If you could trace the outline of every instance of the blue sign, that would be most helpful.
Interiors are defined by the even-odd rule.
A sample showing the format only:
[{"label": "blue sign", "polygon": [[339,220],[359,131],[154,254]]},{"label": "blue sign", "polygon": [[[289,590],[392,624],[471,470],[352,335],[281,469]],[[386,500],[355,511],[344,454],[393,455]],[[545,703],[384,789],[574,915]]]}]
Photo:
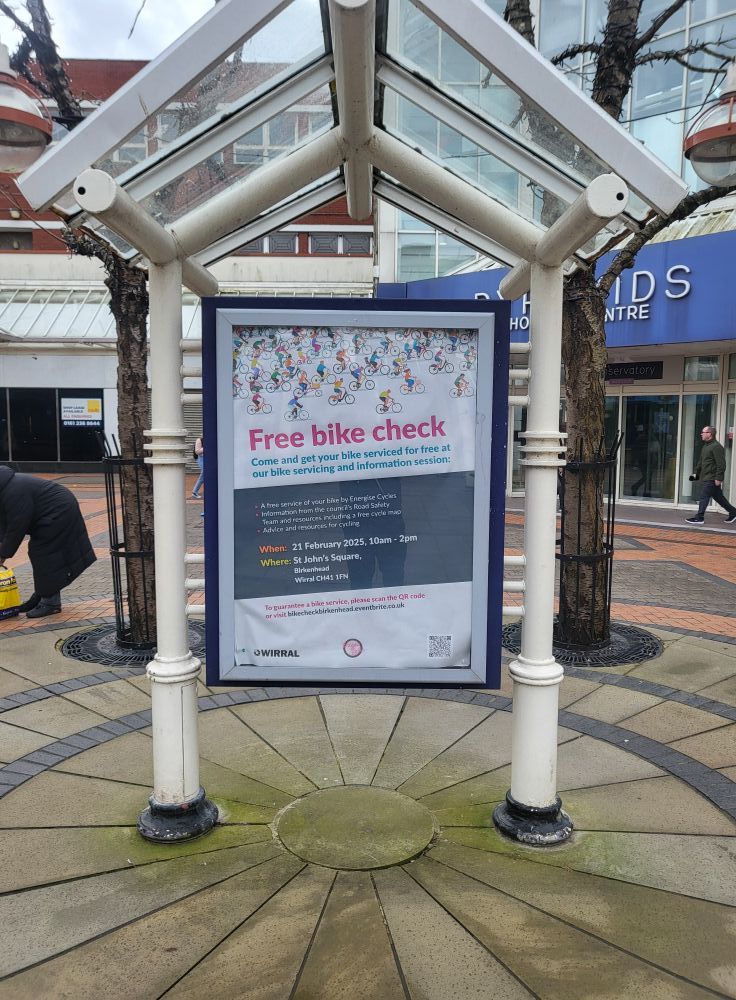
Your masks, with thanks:
[{"label": "blue sign", "polygon": [[[730,340],[734,338],[736,329],[736,298],[733,294],[733,261],[736,250],[736,233],[728,232],[654,244],[644,247],[637,256],[634,267],[623,272],[614,285],[608,298],[606,312],[606,341],[609,348]],[[436,299],[497,299],[499,282],[509,272],[505,267],[453,276],[405,283],[378,285],[378,298]],[[512,342],[527,340],[529,327],[529,296],[512,303],[511,324]],[[598,274],[603,273],[615,255],[611,252],[599,261]]]}]

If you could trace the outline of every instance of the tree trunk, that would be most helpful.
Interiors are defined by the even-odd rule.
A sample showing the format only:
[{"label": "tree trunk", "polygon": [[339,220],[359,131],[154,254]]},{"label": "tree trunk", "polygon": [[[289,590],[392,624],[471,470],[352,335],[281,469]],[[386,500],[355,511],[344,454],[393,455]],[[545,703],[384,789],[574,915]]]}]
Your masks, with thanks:
[{"label": "tree trunk", "polygon": [[[117,381],[118,401],[118,428],[121,454],[124,459],[143,459],[144,433],[150,425],[150,410],[147,385],[147,329],[148,297],[145,274],[137,268],[127,266],[120,258],[110,257],[106,282],[111,294],[111,308],[116,320],[118,363]],[[122,516],[126,552],[152,552],[154,548],[154,534],[152,470],[149,465],[123,463],[121,470]],[[155,577],[153,559],[130,559],[125,560],[131,641],[138,643],[156,640]]]},{"label": "tree trunk", "polygon": [[[598,289],[592,270],[579,270],[566,279],[562,337],[568,436],[567,460],[588,463],[605,455],[604,429],[606,348],[605,335],[605,295]],[[585,646],[606,642],[609,638],[606,592],[607,578],[604,561],[599,558],[589,562],[577,560],[561,564],[560,603],[557,637],[562,644]],[[594,475],[591,470],[582,469],[576,473],[568,469],[565,478],[563,551],[582,556],[602,556],[604,552],[603,496],[605,477]]]}]

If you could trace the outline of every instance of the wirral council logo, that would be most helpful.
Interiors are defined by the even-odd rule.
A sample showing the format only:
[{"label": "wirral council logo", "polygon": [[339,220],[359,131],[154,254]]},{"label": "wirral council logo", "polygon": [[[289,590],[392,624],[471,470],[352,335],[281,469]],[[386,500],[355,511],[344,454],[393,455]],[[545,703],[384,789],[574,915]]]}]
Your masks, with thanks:
[{"label": "wirral council logo", "polygon": [[297,650],[281,649],[255,649],[253,655],[257,657],[289,658],[299,658],[300,654]]}]

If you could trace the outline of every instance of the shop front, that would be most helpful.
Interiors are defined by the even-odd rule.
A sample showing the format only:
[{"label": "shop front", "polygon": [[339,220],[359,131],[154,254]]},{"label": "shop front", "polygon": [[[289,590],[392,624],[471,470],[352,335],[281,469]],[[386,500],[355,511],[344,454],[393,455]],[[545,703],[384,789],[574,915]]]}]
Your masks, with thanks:
[{"label": "shop front", "polygon": [[[640,251],[634,268],[623,273],[612,289],[607,304],[606,331],[608,362],[606,377],[606,435],[612,441],[617,431],[624,433],[619,458],[619,501],[688,507],[696,502],[697,485],[689,481],[701,445],[700,431],[705,424],[713,425],[726,450],[727,465],[724,494],[736,497],[736,470],[732,459],[736,404],[736,300],[733,294],[733,261],[736,250],[736,233],[729,232],[653,244]],[[495,298],[506,270],[499,268],[437,279],[379,286],[378,297],[419,298]],[[520,433],[526,429],[526,408],[515,405],[510,413],[507,482],[510,495],[524,493],[523,469],[520,463]],[[527,297],[512,304],[512,343],[529,339],[529,303]],[[561,421],[565,418],[561,394]]]}]

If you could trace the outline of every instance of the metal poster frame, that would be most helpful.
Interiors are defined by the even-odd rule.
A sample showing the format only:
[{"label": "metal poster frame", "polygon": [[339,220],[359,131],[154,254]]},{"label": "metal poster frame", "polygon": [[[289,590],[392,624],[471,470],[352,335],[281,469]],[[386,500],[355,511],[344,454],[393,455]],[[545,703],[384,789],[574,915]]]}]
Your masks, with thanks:
[{"label": "metal poster frame", "polygon": [[[500,677],[504,535],[504,506],[508,407],[509,303],[484,301],[428,301],[357,299],[278,299],[220,297],[203,299],[203,431],[207,442],[205,469],[205,546],[207,683],[216,685],[254,683],[398,686],[499,686]],[[300,663],[236,664],[236,623],[236,548],[244,539],[236,537],[235,436],[233,409],[233,330],[247,328],[359,328],[377,334],[390,330],[470,330],[477,349],[472,517],[471,579],[463,585],[471,588],[470,647],[467,664],[432,666],[362,666],[346,652],[344,665],[320,665],[320,649],[299,650]],[[341,595],[360,592],[351,580],[342,591],[330,586],[325,592]],[[280,485],[278,481],[265,483],[267,496]],[[341,482],[355,486],[357,481],[343,475]],[[355,615],[346,613],[341,621],[357,620]],[[335,614],[326,613],[330,622],[341,620]],[[252,534],[254,547],[263,541]],[[329,655],[340,660],[332,646]],[[302,430],[306,424],[287,425]],[[413,474],[401,473],[401,482]],[[333,480],[322,480],[326,489]],[[236,493],[247,494],[242,485]],[[264,654],[284,652],[268,649]]]}]

